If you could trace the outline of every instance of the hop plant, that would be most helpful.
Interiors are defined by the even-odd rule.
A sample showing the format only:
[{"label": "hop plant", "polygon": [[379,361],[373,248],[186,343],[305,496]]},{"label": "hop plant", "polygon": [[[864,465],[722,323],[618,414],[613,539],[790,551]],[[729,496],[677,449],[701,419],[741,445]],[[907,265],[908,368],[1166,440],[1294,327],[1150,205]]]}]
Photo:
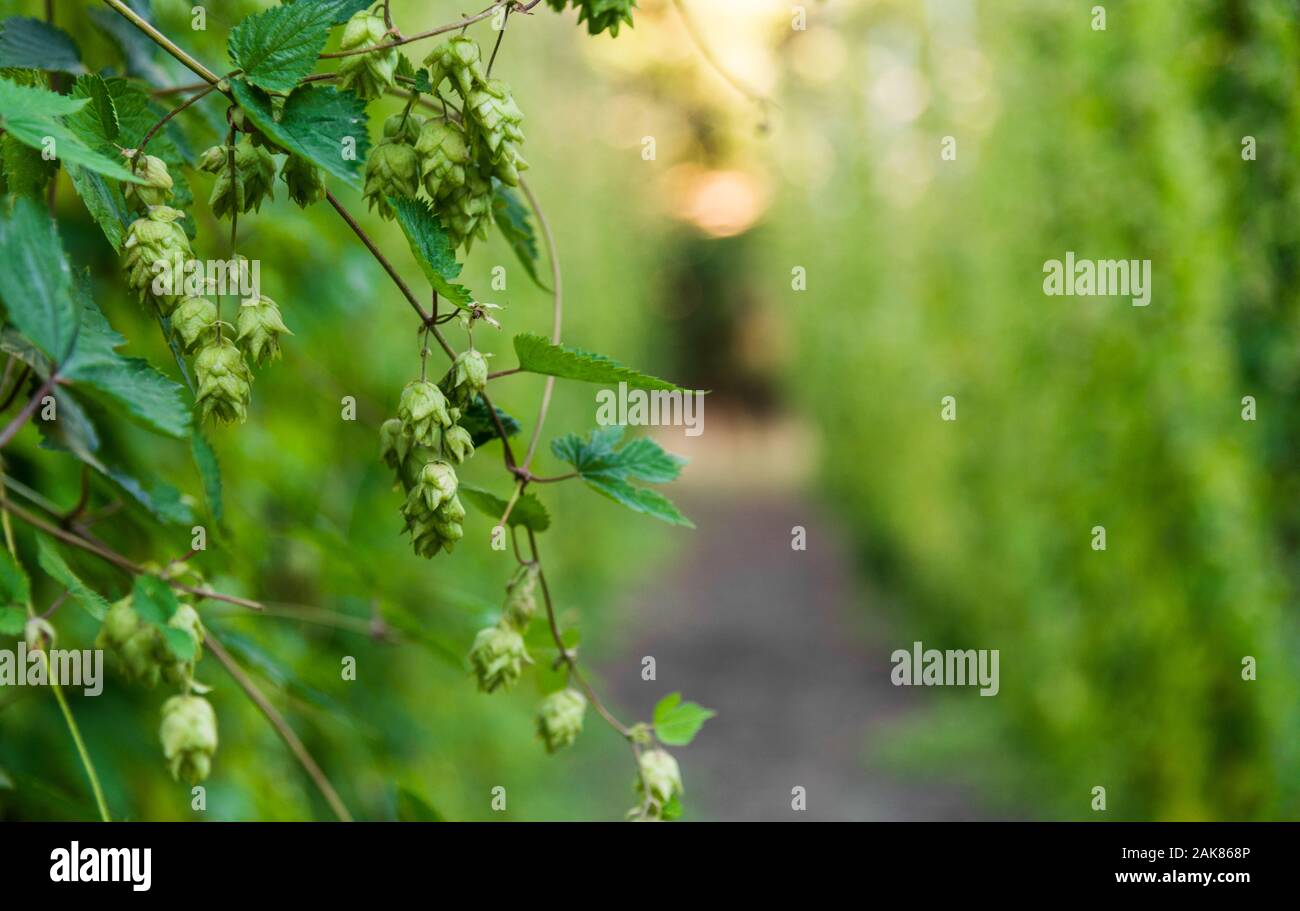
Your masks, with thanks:
[{"label": "hop plant", "polygon": [[472,456],[475,448],[473,444],[472,435],[463,427],[457,424],[443,431],[441,442],[441,452],[444,458],[457,464],[463,463],[467,459]]},{"label": "hop plant", "polygon": [[480,351],[470,348],[457,355],[450,369],[439,385],[447,400],[455,407],[463,411],[484,391],[487,382],[488,368],[486,358]]},{"label": "hop plant", "polygon": [[395,472],[401,472],[412,443],[410,436],[405,432],[405,426],[399,418],[392,418],[385,421],[380,427],[380,438],[381,442],[380,453],[381,459]]},{"label": "hop plant", "polygon": [[229,154],[230,147],[225,145],[211,146],[203,152],[199,157],[197,164],[199,170],[213,174],[217,174],[228,168]]},{"label": "hop plant", "polygon": [[[183,683],[188,679],[190,667],[199,660],[200,652],[206,633],[200,617],[194,607],[188,604],[180,604],[168,622],[168,627],[188,633],[195,643],[196,649],[193,658],[186,662],[177,661],[168,649],[162,663],[163,676],[171,683]],[[165,641],[161,646],[166,650]]]},{"label": "hop plant", "polygon": [[679,765],[674,757],[663,749],[655,748],[641,751],[638,761],[640,773],[636,782],[637,793],[646,796],[660,808],[667,804],[675,797],[684,794]]},{"label": "hop plant", "polygon": [[132,600],[129,596],[114,603],[106,613],[95,644],[96,648],[107,651],[115,656],[118,665],[128,679],[152,687],[158,683],[162,672],[162,666],[158,659],[162,645],[161,636],[156,628],[143,623],[133,606]]},{"label": "hop plant", "polygon": [[456,124],[432,118],[424,123],[414,148],[420,159],[420,171],[424,186],[430,197],[437,201],[466,184],[466,170],[471,164],[470,148],[462,128]]},{"label": "hop plant", "polygon": [[172,196],[173,182],[166,165],[161,159],[131,149],[124,152],[134,175],[145,182],[140,184],[125,182],[123,194],[128,205],[141,208],[165,205]]},{"label": "hop plant", "polygon": [[579,10],[578,24],[586,22],[589,34],[596,36],[607,29],[612,37],[616,37],[621,26],[625,24],[631,27],[633,23],[631,11],[637,7],[635,0],[547,0],[549,6],[557,12],[562,11],[568,3]]},{"label": "hop plant", "polygon": [[471,38],[462,35],[453,38],[434,48],[423,63],[430,69],[432,87],[436,90],[446,80],[450,80],[462,97],[466,98],[475,86],[485,81],[479,44]]},{"label": "hop plant", "polygon": [[251,374],[239,349],[228,339],[223,337],[212,341],[201,349],[194,363],[198,384],[196,403],[200,405],[204,419],[211,418],[223,423],[243,422],[247,415],[247,409],[251,396]]},{"label": "hop plant", "polygon": [[281,169],[280,176],[287,186],[289,198],[301,207],[305,208],[324,199],[326,191],[324,182],[319,169],[307,159],[301,156],[289,154]]},{"label": "hop plant", "polygon": [[537,567],[530,565],[520,568],[507,587],[507,595],[503,615],[505,622],[522,633],[526,631],[536,611],[535,589],[538,576]]},{"label": "hop plant", "polygon": [[367,161],[364,194],[371,209],[377,208],[381,217],[391,220],[395,215],[387,197],[406,197],[413,198],[419,194],[421,166],[416,150],[403,142],[386,141],[379,144],[370,152]]},{"label": "hop plant", "polygon": [[465,185],[455,189],[439,207],[438,212],[447,231],[453,247],[465,246],[467,250],[471,247],[474,239],[486,239],[488,226],[492,223],[493,215],[492,209],[494,197],[490,180],[472,169],[467,172]]},{"label": "hop plant", "polygon": [[186,354],[193,354],[208,343],[215,331],[218,315],[216,303],[202,297],[185,297],[179,303],[171,315],[171,328],[180,345],[182,352]]},{"label": "hop plant", "polygon": [[237,166],[232,169],[230,162],[232,147],[224,145],[208,148],[199,158],[199,169],[215,174],[217,178],[209,198],[209,205],[215,217],[219,219],[246,210],[246,194],[244,182],[239,173]]},{"label": "hop plant", "polygon": [[573,743],[581,732],[587,703],[586,697],[580,692],[570,687],[550,694],[540,702],[537,712],[537,728],[548,752],[553,753]]},{"label": "hop plant", "polygon": [[523,114],[515,103],[507,85],[502,81],[493,79],[474,88],[466,98],[465,112],[474,124],[476,134],[486,146],[487,155],[484,164],[499,180],[511,186],[518,186],[519,171],[527,169],[527,164],[518,153],[517,147],[524,139],[521,127]]},{"label": "hop plant", "polygon": [[[381,97],[393,83],[399,59],[397,49],[392,47],[342,58],[339,70],[341,89],[352,89],[363,101]],[[347,21],[340,44],[340,51],[351,51],[374,47],[386,42],[388,34],[383,16],[373,8],[357,12]]]},{"label": "hop plant", "polygon": [[154,294],[153,280],[160,268],[170,268],[191,258],[192,253],[189,241],[183,229],[177,222],[184,217],[184,212],[161,205],[150,208],[144,216],[134,221],[129,227],[124,245],[123,263],[129,287],[136,291],[142,303],[155,305],[165,316],[171,312],[180,296],[179,289],[172,289],[176,293]]},{"label": "hop plant", "polygon": [[259,366],[268,360],[278,357],[280,353],[280,335],[292,334],[283,321],[279,308],[273,300],[264,296],[243,300],[236,320],[237,340],[241,349]]},{"label": "hop plant", "polygon": [[160,736],[164,754],[174,779],[182,779],[193,785],[205,780],[210,772],[212,758],[218,744],[216,717],[211,704],[201,696],[189,695],[178,695],[170,698],[163,706]]},{"label": "hop plant", "polygon": [[469,655],[469,660],[481,691],[490,693],[499,688],[510,689],[518,681],[524,665],[532,661],[526,650],[523,638],[518,632],[502,624],[481,630],[476,636]]},{"label": "hop plant", "polygon": [[450,552],[455,544],[463,535],[464,508],[457,495],[458,481],[453,467],[445,461],[430,461],[421,468],[409,490],[402,507],[402,513],[406,521],[405,531],[411,535],[414,550],[419,556],[432,557],[443,550]]},{"label": "hop plant", "polygon": [[449,427],[453,424],[446,398],[437,385],[426,380],[419,380],[409,383],[404,389],[399,402],[398,415],[405,432],[414,442],[437,449],[441,446],[441,429]]}]

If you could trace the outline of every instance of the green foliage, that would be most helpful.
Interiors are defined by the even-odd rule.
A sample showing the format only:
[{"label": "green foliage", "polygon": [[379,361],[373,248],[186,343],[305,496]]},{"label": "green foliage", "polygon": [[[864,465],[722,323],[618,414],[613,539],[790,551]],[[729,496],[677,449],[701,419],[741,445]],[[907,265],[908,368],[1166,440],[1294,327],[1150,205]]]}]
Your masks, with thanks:
[{"label": "green foliage", "polygon": [[16,605],[21,606],[26,604],[30,597],[30,583],[24,568],[5,550],[0,550],[0,604],[11,606]]},{"label": "green foliage", "polygon": [[513,341],[520,368],[525,371],[578,381],[602,384],[626,383],[629,388],[650,390],[679,391],[683,388],[670,382],[628,368],[606,356],[556,344],[540,335],[525,333],[515,336]]},{"label": "green foliage", "polygon": [[63,30],[42,20],[28,17],[13,16],[0,21],[0,67],[29,68],[78,74],[85,71],[80,52],[72,38]]},{"label": "green foliage", "polygon": [[200,430],[196,428],[191,434],[191,447],[194,461],[199,471],[209,510],[214,520],[219,524],[224,520],[224,503],[220,467],[217,455]]},{"label": "green foliage", "polygon": [[68,356],[76,338],[81,315],[72,295],[72,278],[55,222],[37,202],[25,197],[17,200],[10,213],[0,212],[0,298],[5,304],[9,321],[57,363]]},{"label": "green foliage", "polygon": [[705,722],[710,718],[715,717],[717,713],[694,702],[683,702],[680,692],[674,692],[665,697],[655,706],[653,720],[655,736],[664,744],[672,746],[685,746],[692,742]]},{"label": "green foliage", "polygon": [[67,166],[79,165],[118,180],[140,182],[118,162],[90,148],[63,124],[61,118],[77,113],[89,103],[89,99],[75,99],[34,86],[20,85],[8,79],[0,78],[0,123],[7,135],[32,148],[42,151],[48,149]]},{"label": "green foliage", "polygon": [[538,273],[539,252],[535,232],[526,207],[515,192],[497,180],[494,184],[494,218],[498,229],[520,261],[529,277],[543,290],[550,291],[540,279]]},{"label": "green foliage", "polygon": [[83,609],[95,620],[102,620],[109,607],[108,602],[100,595],[88,586],[73,572],[57,549],[44,537],[39,537],[37,541],[38,547],[38,564],[42,570],[60,584]]},{"label": "green foliage", "polygon": [[413,255],[431,284],[441,297],[459,308],[473,303],[472,293],[466,288],[452,281],[460,275],[461,267],[445,230],[433,213],[426,200],[405,198],[390,200]]},{"label": "green foliage", "polygon": [[[512,527],[521,526],[536,532],[546,531],[550,526],[550,517],[543,504],[532,493],[525,493],[518,498],[507,520],[507,524]],[[498,520],[506,512],[507,501],[486,490],[462,483],[459,488],[462,498],[478,509],[486,516]]]},{"label": "green foliage", "polygon": [[[231,84],[236,100],[257,128],[278,145],[309,160],[322,169],[357,189],[361,187],[362,164],[370,147],[364,102],[351,93],[306,85],[295,88],[285,101],[278,119],[269,95],[256,87],[237,80]],[[345,148],[355,152],[345,157]]]},{"label": "green foliage", "polygon": [[290,92],[313,68],[328,38],[330,28],[338,14],[340,6],[339,2],[300,2],[269,8],[244,19],[232,29],[228,41],[228,52],[233,65],[242,71],[248,81],[270,92]]},{"label": "green foliage", "polygon": [[652,489],[634,486],[629,479],[658,484],[676,479],[685,460],[665,451],[651,439],[642,437],[617,448],[625,432],[621,425],[593,430],[585,441],[572,433],[553,441],[551,447],[556,457],[571,464],[580,477],[594,490],[636,512],[645,514],[672,524],[694,528],[693,524],[663,495]]}]

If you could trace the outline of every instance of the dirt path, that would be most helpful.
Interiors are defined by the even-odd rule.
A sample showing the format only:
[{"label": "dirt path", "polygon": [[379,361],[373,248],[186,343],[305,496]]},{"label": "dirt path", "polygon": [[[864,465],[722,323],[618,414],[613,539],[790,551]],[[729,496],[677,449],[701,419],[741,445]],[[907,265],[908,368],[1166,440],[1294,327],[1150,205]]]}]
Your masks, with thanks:
[{"label": "dirt path", "polygon": [[[634,596],[626,616],[641,619],[626,653],[606,667],[606,680],[616,703],[643,704],[675,690],[718,711],[695,744],[681,749],[691,819],[788,820],[970,819],[979,814],[955,788],[901,780],[872,763],[867,746],[888,720],[923,707],[920,697],[889,684],[889,643],[856,580],[852,563],[832,522],[794,494],[762,499],[724,495],[715,499],[694,498],[684,504],[699,526],[690,546],[649,592]],[[657,658],[657,680],[645,683],[637,676],[644,654]],[[796,524],[808,528],[808,550],[791,550],[791,528]],[[794,786],[807,788],[807,811],[791,810]]]}]

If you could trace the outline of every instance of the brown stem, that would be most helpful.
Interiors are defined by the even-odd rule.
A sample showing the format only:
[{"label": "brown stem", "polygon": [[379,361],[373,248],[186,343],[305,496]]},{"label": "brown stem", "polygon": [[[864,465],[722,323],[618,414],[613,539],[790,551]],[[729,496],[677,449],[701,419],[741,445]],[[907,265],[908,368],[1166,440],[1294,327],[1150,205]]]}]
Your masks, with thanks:
[{"label": "brown stem", "polygon": [[106,4],[132,23],[133,25],[193,72],[210,83],[219,83],[219,77],[180,48],[120,0],[105,0]]},{"label": "brown stem", "polygon": [[[527,198],[542,231],[552,270],[553,317],[552,343],[558,345],[561,339],[562,317],[562,292],[561,271],[557,248],[550,226],[541,207],[527,182],[521,179],[520,187]],[[550,404],[555,381],[555,377],[548,377],[544,389],[543,396],[523,464],[525,471],[529,468],[536,451]]]},{"label": "brown stem", "polygon": [[142,139],[137,148],[136,161],[142,155],[146,147],[153,137],[174,117],[218,88],[215,84],[206,84],[199,92],[171,110],[148,131]]},{"label": "brown stem", "polygon": [[326,198],[384,269],[425,325],[429,324],[432,318],[425,310],[392,264],[360,226],[355,219],[341,204],[331,191],[326,190]]},{"label": "brown stem", "polygon": [[204,641],[205,645],[223,666],[248,697],[261,711],[303,767],[335,814],[341,821],[352,822],[353,818],[322,770],[280,712],[275,708],[247,674],[239,666],[209,628]]}]

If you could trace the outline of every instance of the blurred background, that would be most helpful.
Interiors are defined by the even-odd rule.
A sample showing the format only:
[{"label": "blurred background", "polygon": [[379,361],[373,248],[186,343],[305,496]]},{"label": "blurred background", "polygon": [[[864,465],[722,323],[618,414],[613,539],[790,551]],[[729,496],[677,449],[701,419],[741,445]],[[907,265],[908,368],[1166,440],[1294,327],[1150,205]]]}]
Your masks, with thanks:
[{"label": "blurred background", "polygon": [[[1293,819],[1300,805],[1296,598],[1300,223],[1297,8],[1284,0],[1187,0],[1171,3],[998,0],[682,0],[642,0],[632,29],[596,37],[545,6],[511,20],[496,66],[526,114],[528,177],[556,234],[565,286],[565,342],[710,391],[702,436],[657,428],[655,439],[692,460],[669,490],[697,529],[667,528],[570,483],[538,489],[554,520],[542,543],[561,617],[582,627],[581,657],[620,718],[647,719],[657,699],[676,690],[720,713],[681,751],[687,819]],[[475,631],[496,618],[512,559],[477,544],[427,562],[410,554],[376,433],[416,366],[417,338],[404,300],[327,205],[300,211],[279,188],[274,204],[241,221],[241,248],[262,260],[262,283],[294,332],[281,362],[259,373],[248,424],[209,433],[224,476],[224,514],[198,564],[217,588],[266,601],[265,616],[208,601],[202,612],[290,721],[359,819],[616,819],[633,801],[627,748],[593,716],[573,749],[548,757],[533,734],[534,691],[479,695],[463,663]],[[199,665],[221,724],[205,819],[328,819],[330,812],[272,729],[210,656]],[[161,694],[113,685],[98,698],[69,694],[117,819],[192,819],[189,789],[169,780],[156,738]],[[53,699],[30,688],[0,693],[0,820],[92,818],[95,807]],[[129,504],[95,531],[141,561],[185,554],[192,524],[209,516],[188,446],[115,425],[100,427],[106,453],[149,487],[170,523]],[[132,353],[175,373],[156,329],[126,294],[113,253],[62,176],[57,199],[65,244]],[[496,235],[468,256],[462,281],[502,306],[503,333],[475,332],[499,370],[513,365],[512,332],[550,332],[551,306]],[[171,86],[194,81],[91,2],[56,0],[56,16],[89,63]],[[1070,250],[1080,257],[1152,259],[1155,287],[1147,309],[1120,298],[1045,297],[1042,264]],[[920,640],[928,647],[1000,650],[1000,692],[892,687],[890,653]],[[227,30],[262,2],[208,4],[207,31],[192,32],[190,2],[135,4],[209,66],[222,67]],[[80,471],[72,457],[42,452],[31,428],[5,451],[10,475],[66,508],[79,499]],[[545,439],[595,425],[593,387],[559,383]],[[543,383],[520,375],[492,382],[495,402],[531,427]],[[449,4],[393,0],[394,19],[408,35],[472,12]],[[218,142],[223,107],[212,97],[179,119],[191,153]],[[363,222],[412,283],[420,275],[397,228],[368,215]],[[467,465],[465,480],[507,495],[495,443]],[[225,256],[225,234],[200,201],[196,253]],[[130,580],[68,551],[76,571],[114,597]],[[77,610],[57,614],[61,645],[90,644],[96,627]],[[0,0],[0,14],[42,15],[41,3]],[[119,492],[95,482],[92,509],[111,507]],[[371,105],[372,134],[400,104]],[[339,420],[342,396],[357,397],[359,421]],[[487,294],[496,265],[506,266],[507,290]],[[357,682],[339,680],[342,657],[357,658]],[[205,200],[212,178],[190,171],[195,196]],[[940,420],[942,397],[956,397],[957,421]],[[566,471],[543,445],[539,472]],[[494,786],[510,794],[505,813],[489,806]],[[345,205],[362,213],[360,194],[335,187]],[[1106,813],[1091,810],[1094,787],[1107,788]],[[807,789],[807,811],[791,810],[793,787]],[[1258,680],[1242,680],[1243,657],[1257,659]],[[1242,420],[1243,396],[1255,397],[1258,420]],[[1107,550],[1091,549],[1095,525],[1107,528]],[[656,680],[641,680],[643,657],[656,658]]]}]

